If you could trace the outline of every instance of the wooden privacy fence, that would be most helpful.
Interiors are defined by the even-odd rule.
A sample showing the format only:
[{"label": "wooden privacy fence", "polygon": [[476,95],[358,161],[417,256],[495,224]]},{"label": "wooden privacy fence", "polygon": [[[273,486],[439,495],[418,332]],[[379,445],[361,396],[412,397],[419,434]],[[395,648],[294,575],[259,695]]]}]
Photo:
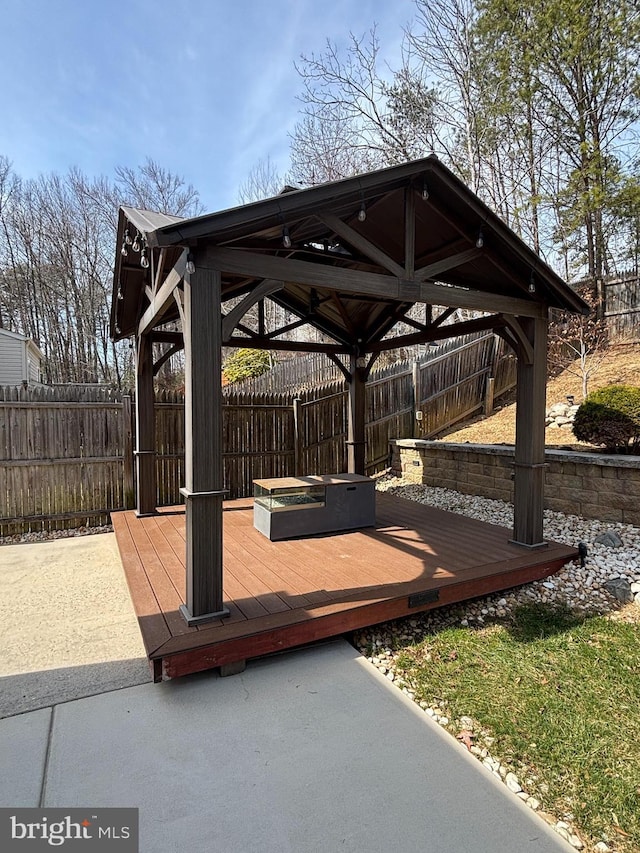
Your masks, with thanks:
[{"label": "wooden privacy fence", "polygon": [[637,275],[629,274],[605,281],[603,287],[604,309],[610,340],[615,341],[635,341],[640,340],[640,280]]},{"label": "wooden privacy fence", "polygon": [[[108,522],[110,511],[134,506],[133,407],[131,396],[101,390],[70,388],[0,389],[0,535]],[[280,393],[226,389],[223,398],[223,456],[226,487],[231,498],[251,495],[253,479],[346,471],[347,392],[344,380],[336,380],[314,388]],[[514,385],[516,360],[507,355],[502,340],[487,334],[428,361],[395,365],[373,374],[366,388],[367,473],[374,473],[388,466],[390,438],[418,436],[429,437],[461,418],[492,404],[493,398]],[[156,398],[157,506],[181,503],[179,489],[184,483],[184,402],[180,395],[164,392]]]}]

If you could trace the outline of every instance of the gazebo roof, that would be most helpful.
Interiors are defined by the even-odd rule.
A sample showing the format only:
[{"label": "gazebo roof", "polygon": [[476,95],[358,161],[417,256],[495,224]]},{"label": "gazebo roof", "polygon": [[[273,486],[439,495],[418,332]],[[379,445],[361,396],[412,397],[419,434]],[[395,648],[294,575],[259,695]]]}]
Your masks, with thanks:
[{"label": "gazebo roof", "polygon": [[[135,334],[141,319],[163,277],[190,248],[222,272],[222,301],[262,288],[266,295],[334,340],[337,352],[357,347],[362,352],[387,348],[387,334],[415,302],[517,316],[543,316],[549,307],[587,314],[590,310],[584,301],[434,155],[421,160],[306,189],[292,190],[265,200],[198,217],[186,219],[130,208],[120,210],[110,333],[116,340]],[[140,266],[140,256],[130,250],[126,258],[120,251],[126,229],[139,232],[148,246],[149,268]],[[155,326],[178,318],[178,308],[171,299],[155,319]],[[278,339],[257,336],[250,343],[278,349]],[[426,327],[414,322],[415,338],[425,339]],[[236,337],[222,342],[239,344],[245,339]]]}]

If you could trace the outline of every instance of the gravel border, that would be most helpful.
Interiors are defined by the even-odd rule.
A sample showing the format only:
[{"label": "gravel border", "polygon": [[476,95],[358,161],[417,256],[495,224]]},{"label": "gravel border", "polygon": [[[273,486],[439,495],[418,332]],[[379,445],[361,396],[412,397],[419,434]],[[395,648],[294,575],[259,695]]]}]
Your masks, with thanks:
[{"label": "gravel border", "polygon": [[82,527],[49,531],[41,531],[18,534],[0,537],[0,546],[18,544],[28,544],[67,538],[113,532],[113,526],[109,524],[107,525],[92,527]]}]

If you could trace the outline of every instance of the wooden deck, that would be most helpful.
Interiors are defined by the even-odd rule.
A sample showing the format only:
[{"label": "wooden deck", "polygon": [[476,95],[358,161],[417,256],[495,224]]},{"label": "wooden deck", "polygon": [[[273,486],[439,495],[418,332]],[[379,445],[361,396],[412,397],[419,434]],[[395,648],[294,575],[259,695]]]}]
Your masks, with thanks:
[{"label": "wooden deck", "polygon": [[178,609],[184,601],[185,573],[185,517],[182,508],[159,510],[156,516],[138,518],[133,511],[113,514],[113,523],[125,573],[155,681],[217,667],[228,667],[240,661],[344,633],[386,620],[499,591],[550,575],[578,553],[576,549],[550,542],[546,548],[530,550],[509,543],[509,530],[379,492],[376,496],[376,528],[272,543],[253,528],[252,499],[229,501],[224,506],[224,594],[230,617],[198,627],[188,627]]}]

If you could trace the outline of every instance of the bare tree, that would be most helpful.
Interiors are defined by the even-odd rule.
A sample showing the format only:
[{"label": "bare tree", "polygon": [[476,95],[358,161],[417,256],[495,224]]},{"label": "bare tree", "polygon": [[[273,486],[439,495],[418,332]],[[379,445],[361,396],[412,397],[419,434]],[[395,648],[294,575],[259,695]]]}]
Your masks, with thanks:
[{"label": "bare tree", "polygon": [[247,177],[238,190],[238,200],[242,204],[260,200],[276,195],[282,191],[288,179],[280,175],[275,165],[268,155],[266,159],[260,159],[252,168]]},{"label": "bare tree", "polygon": [[108,334],[117,207],[121,202],[159,209],[175,202],[178,214],[192,214],[200,208],[197,193],[180,178],[148,161],[140,170],[121,170],[120,183],[116,185],[105,177],[90,179],[74,168],[63,176],[52,174],[22,183],[11,171],[5,157],[0,163],[0,310],[1,322],[33,338],[45,354],[45,376],[48,382],[111,382],[121,385],[130,363],[130,353],[126,342],[114,344]]},{"label": "bare tree", "polygon": [[[548,359],[553,373],[563,369],[580,378],[581,382],[583,399],[587,397],[589,381],[607,358],[609,344],[606,320],[597,317],[595,310],[587,317],[566,312],[552,311],[549,331]],[[589,286],[583,286],[579,291],[583,299],[594,308],[591,292]]]},{"label": "bare tree", "polygon": [[431,149],[431,125],[430,112],[434,95],[425,85],[418,86],[415,76],[409,75],[406,59],[399,73],[380,66],[378,37],[374,26],[366,35],[359,38],[351,34],[349,45],[343,56],[329,40],[323,53],[302,57],[296,68],[302,79],[303,120],[296,125],[291,144],[292,176],[301,183],[314,184],[413,159],[423,155]]},{"label": "bare tree", "polygon": [[198,191],[191,184],[187,185],[182,177],[162,167],[154,160],[147,158],[144,164],[135,169],[127,166],[118,166],[115,170],[115,187],[121,198],[121,202],[140,208],[178,216],[195,216],[203,212]]}]

